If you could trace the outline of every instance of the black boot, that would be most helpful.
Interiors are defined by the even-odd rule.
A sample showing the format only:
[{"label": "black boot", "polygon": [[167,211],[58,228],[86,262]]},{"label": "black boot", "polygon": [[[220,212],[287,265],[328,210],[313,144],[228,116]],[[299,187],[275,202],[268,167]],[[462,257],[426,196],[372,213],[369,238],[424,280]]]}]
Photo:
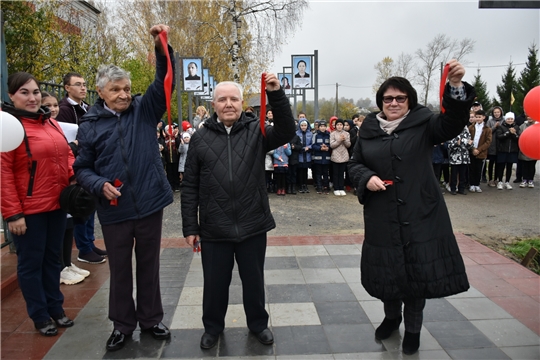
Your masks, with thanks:
[{"label": "black boot", "polygon": [[291,184],[287,184],[286,190],[286,194],[291,194],[292,190],[291,191],[292,186]]},{"label": "black boot", "polygon": [[405,332],[402,345],[403,351],[403,353],[407,355],[411,355],[417,352],[419,348],[420,342],[420,333],[411,333],[407,331],[405,331]]},{"label": "black boot", "polygon": [[296,195],[297,194],[295,186],[295,184],[292,184],[291,187],[291,193],[292,195]]},{"label": "black boot", "polygon": [[402,316],[398,317],[400,318],[394,319],[389,319],[385,317],[383,321],[377,329],[376,328],[375,335],[376,339],[380,340],[384,340],[390,337],[391,335],[394,331],[399,329],[400,324],[402,320]]}]

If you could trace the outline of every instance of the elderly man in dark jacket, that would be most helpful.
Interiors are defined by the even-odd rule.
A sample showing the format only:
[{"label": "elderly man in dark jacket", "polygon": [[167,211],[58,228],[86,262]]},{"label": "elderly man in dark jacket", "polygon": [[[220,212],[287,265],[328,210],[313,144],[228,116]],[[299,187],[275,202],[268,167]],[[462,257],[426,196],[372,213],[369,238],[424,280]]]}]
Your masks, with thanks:
[{"label": "elderly man in dark jacket", "polygon": [[262,344],[273,344],[273,334],[268,328],[268,314],[265,309],[264,276],[263,272],[267,237],[267,232],[276,226],[270,211],[265,182],[265,156],[267,152],[289,142],[295,134],[295,126],[288,98],[280,87],[280,82],[274,74],[268,74],[266,78],[267,95],[274,115],[274,126],[266,125],[263,135],[259,120],[253,114],[242,112],[242,86],[232,82],[222,82],[216,86],[212,104],[216,113],[192,137],[186,161],[181,205],[183,232],[189,245],[196,247],[200,240],[204,278],[203,311],[203,322],[205,329],[200,346],[206,350],[216,345],[225,325],[225,315],[227,310],[229,289],[235,258],[242,279],[244,308],[248,327]]},{"label": "elderly man in dark jacket", "polygon": [[[161,44],[159,34],[170,29],[165,25],[154,25],[149,32],[154,38],[156,53],[156,76],[143,97],[132,95],[129,74],[114,65],[103,65],[99,68],[96,83],[100,98],[83,118],[78,131],[79,154],[74,165],[78,182],[88,191],[98,198],[98,213],[109,257],[110,277],[109,318],[114,322],[114,330],[107,342],[107,349],[111,351],[121,349],[138,324],[143,332],[150,332],[155,339],[165,339],[170,337],[170,332],[161,322],[163,315],[159,279],[159,261],[163,208],[173,202],[172,192],[163,170],[156,138],[156,125],[166,109],[164,79],[167,72],[167,57]],[[137,265],[137,296],[136,307],[132,296],[133,285],[131,260],[134,246]],[[173,57],[169,58],[174,69]],[[169,54],[174,53],[169,46]]]}]

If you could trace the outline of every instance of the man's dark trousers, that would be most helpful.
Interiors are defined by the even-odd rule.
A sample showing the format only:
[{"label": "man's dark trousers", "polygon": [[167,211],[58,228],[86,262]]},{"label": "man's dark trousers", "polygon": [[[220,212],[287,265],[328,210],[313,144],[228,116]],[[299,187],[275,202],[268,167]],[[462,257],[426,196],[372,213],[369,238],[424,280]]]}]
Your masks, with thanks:
[{"label": "man's dark trousers", "polygon": [[257,235],[240,242],[219,241],[215,242],[201,240],[201,250],[204,280],[203,307],[203,322],[206,332],[213,335],[221,334],[225,326],[225,317],[228,305],[229,295],[229,287],[231,280],[235,257],[237,262],[240,277],[242,281],[243,301],[248,327],[252,332],[259,333],[268,327],[268,314],[265,309],[264,270],[264,264],[267,239],[266,233]]},{"label": "man's dark trousers", "polygon": [[[109,317],[114,324],[114,328],[125,334],[131,334],[135,329],[138,322],[141,329],[147,329],[161,322],[163,313],[160,290],[159,273],[159,263],[163,210],[162,210],[141,219],[130,220],[108,225],[102,225],[102,229],[109,260],[110,274]],[[136,309],[133,297],[132,258],[133,247],[135,251],[136,267],[137,303]]]}]

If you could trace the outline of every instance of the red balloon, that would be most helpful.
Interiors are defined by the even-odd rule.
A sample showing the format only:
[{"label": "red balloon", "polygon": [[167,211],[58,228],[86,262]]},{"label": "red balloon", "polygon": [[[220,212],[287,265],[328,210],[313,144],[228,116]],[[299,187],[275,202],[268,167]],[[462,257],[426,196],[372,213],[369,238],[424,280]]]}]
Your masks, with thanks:
[{"label": "red balloon", "polygon": [[540,86],[536,86],[528,92],[524,99],[523,105],[526,114],[535,120],[540,121]]},{"label": "red balloon", "polygon": [[540,122],[525,129],[519,138],[519,147],[521,152],[528,157],[533,159],[540,160]]}]

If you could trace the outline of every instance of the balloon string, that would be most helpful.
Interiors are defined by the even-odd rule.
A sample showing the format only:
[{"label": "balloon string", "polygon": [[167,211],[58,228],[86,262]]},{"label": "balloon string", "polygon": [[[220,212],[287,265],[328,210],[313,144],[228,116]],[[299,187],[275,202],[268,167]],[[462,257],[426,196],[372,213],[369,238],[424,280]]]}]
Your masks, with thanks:
[{"label": "balloon string", "polygon": [[443,70],[443,73],[441,77],[440,88],[440,105],[441,113],[445,113],[445,109],[443,105],[443,100],[442,102],[445,87],[449,71],[449,64],[446,64]]},{"label": "balloon string", "polygon": [[167,33],[163,31],[159,33],[159,36],[162,44],[163,50],[167,59],[167,71],[166,75],[164,79],[164,87],[166,102],[167,112],[168,116],[169,134],[172,138],[173,132],[172,126],[171,109],[171,103],[173,72],[171,60],[169,54],[168,48]]},{"label": "balloon string", "polygon": [[261,131],[264,137],[266,137],[265,126],[266,103],[266,73],[263,73],[261,79],[261,90],[260,111],[260,125]]}]

